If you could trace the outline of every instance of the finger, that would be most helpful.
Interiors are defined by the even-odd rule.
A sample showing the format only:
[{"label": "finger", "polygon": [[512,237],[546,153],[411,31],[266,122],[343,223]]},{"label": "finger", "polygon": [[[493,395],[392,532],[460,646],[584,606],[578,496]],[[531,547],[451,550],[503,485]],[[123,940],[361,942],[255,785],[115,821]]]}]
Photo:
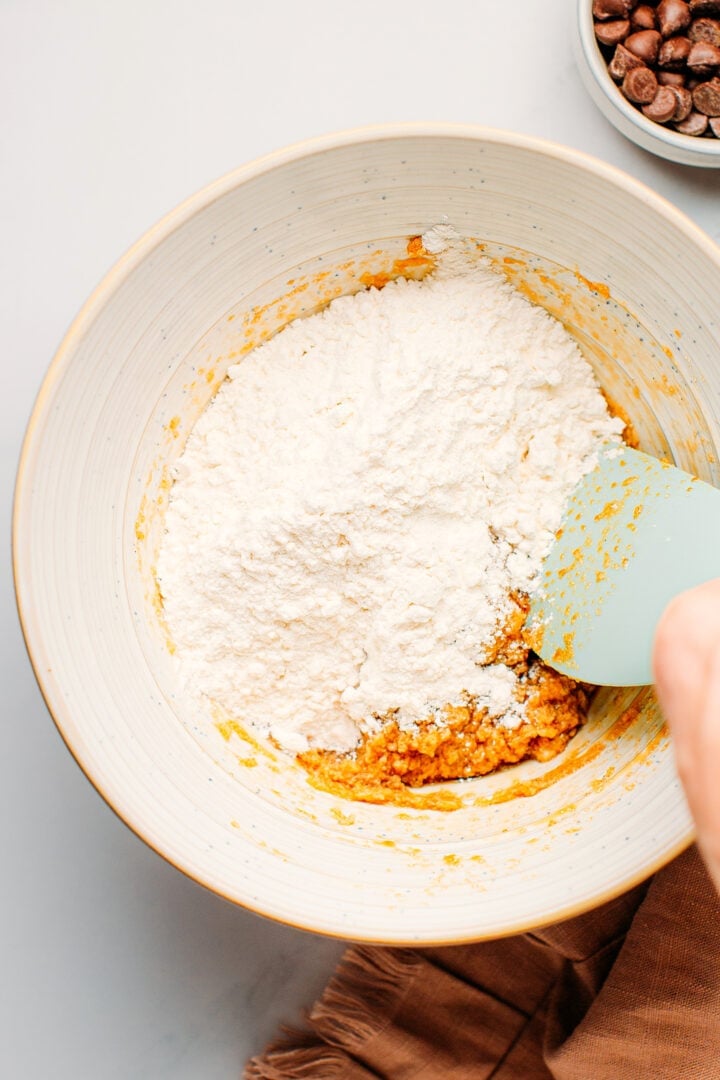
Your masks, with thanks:
[{"label": "finger", "polygon": [[698,841],[716,883],[720,889],[720,581],[715,581],[684,593],[670,604],[658,626],[655,641],[653,660],[658,700],[671,729],[678,769],[698,831]]},{"label": "finger", "polygon": [[709,667],[704,705],[698,726],[698,749],[692,760],[694,772],[688,787],[688,800],[697,825],[699,845],[717,888],[720,892],[720,644],[715,644]]}]

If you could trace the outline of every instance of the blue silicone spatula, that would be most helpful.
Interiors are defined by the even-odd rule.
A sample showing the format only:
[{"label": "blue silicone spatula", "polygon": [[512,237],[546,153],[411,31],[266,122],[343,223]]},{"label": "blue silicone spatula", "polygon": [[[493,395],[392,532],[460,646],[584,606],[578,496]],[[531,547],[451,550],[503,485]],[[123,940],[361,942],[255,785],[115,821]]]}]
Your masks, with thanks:
[{"label": "blue silicone spatula", "polygon": [[533,648],[548,665],[578,680],[599,685],[622,686],[643,685],[652,682],[651,655],[655,627],[667,603],[679,592],[720,575],[720,490],[641,452],[622,447],[603,450],[596,468],[578,484],[565,508],[562,526],[545,560],[540,583],[532,598],[528,623],[533,634]]}]

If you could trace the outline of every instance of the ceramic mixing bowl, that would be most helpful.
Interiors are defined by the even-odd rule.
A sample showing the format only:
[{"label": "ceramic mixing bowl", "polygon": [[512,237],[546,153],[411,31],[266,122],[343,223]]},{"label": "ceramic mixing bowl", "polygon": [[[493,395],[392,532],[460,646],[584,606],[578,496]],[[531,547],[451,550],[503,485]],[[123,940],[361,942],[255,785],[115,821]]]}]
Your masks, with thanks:
[{"label": "ceramic mixing bowl", "polygon": [[182,204],[135,245],[89,298],[52,363],[30,422],[18,477],[14,530],[14,557],[19,608],[32,661],[51,714],[82,769],[124,821],[155,850],[194,879],[237,904],[290,924],[348,938],[391,943],[457,942],[509,934],[578,913],[619,893],[663,865],[691,841],[692,831],[665,728],[649,690],[600,690],[587,723],[562,756],[548,763],[529,762],[488,778],[440,786],[457,808],[435,810],[436,788],[412,806],[362,805],[315,789],[295,762],[214,716],[201,716],[179,686],[154,573],[173,464],[193,424],[234,362],[292,318],[317,310],[333,297],[401,273],[421,275],[426,267],[409,239],[440,222],[451,222],[530,298],[557,315],[576,338],[616,407],[631,417],[642,447],[717,483],[720,479],[719,252],[682,214],[638,183],[600,162],[551,144],[472,126],[404,124],[339,134],[295,146],[241,168]]}]

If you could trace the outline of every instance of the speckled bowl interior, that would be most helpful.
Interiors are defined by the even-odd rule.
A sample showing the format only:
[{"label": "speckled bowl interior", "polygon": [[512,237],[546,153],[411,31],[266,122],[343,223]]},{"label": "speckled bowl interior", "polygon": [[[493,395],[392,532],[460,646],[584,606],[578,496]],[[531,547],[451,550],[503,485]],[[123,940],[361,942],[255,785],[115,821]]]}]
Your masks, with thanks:
[{"label": "speckled bowl interior", "polygon": [[165,631],[154,571],[173,459],[230,365],[288,321],[380,276],[420,271],[406,262],[408,238],[443,220],[484,245],[483,252],[528,296],[558,316],[578,340],[615,405],[631,417],[643,446],[717,483],[720,256],[710,241],[673,208],[628,177],[578,153],[510,134],[453,125],[399,125],[329,136],[271,155],[224,178],[176,209],[133,248],[89,299],[54,360],[31,419],[18,478],[14,541],[16,585],[29,651],[50,710],[77,762],[118,814],[153,848],[193,878],[238,904],[291,924],[349,938],[394,943],[456,942],[511,933],[568,916],[609,898],[655,870],[691,842],[691,823],[675,774],[671,748],[651,691],[600,691],[587,724],[560,759],[522,765],[492,777],[447,786],[460,804],[454,811],[355,803],[314,789],[295,762],[210,716],[200,715],[182,693]]}]

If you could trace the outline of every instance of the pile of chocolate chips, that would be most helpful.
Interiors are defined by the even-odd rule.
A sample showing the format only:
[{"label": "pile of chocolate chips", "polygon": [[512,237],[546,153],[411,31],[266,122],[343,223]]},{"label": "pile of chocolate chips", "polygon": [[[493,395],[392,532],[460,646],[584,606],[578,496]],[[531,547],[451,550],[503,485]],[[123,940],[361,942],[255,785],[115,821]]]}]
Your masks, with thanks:
[{"label": "pile of chocolate chips", "polygon": [[623,94],[650,120],[671,126],[685,135],[720,138],[720,0],[665,0],[635,3],[630,0],[593,0],[592,7],[596,37],[613,79],[619,84]]}]

